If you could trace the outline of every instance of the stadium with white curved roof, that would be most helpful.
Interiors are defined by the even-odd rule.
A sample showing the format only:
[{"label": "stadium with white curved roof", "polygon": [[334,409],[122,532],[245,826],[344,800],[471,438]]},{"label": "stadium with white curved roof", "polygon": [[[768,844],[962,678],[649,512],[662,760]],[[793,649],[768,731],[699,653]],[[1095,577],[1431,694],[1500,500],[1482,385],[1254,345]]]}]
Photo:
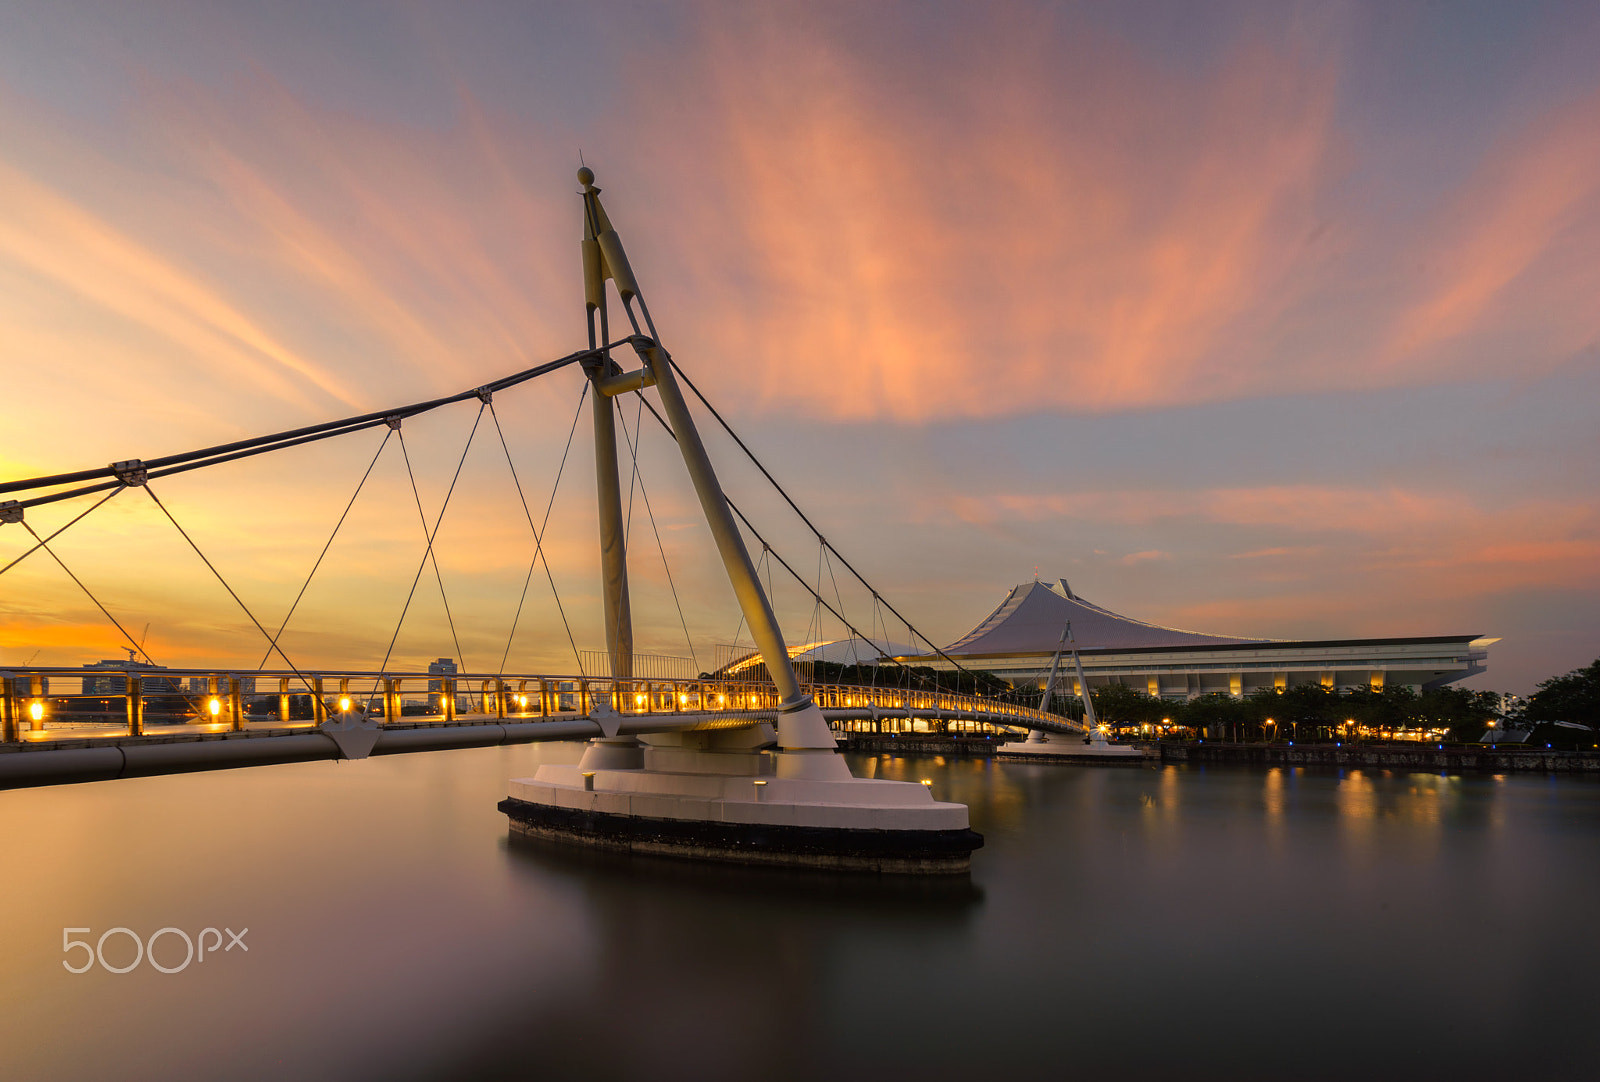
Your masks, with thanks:
[{"label": "stadium with white curved roof", "polygon": [[[1297,641],[1212,635],[1171,628],[1127,617],[1076,596],[1064,579],[1052,584],[1036,580],[1015,586],[1000,605],[973,630],[944,649],[944,654],[966,668],[988,671],[1017,686],[1042,686],[1062,635],[1069,623],[1090,689],[1118,683],[1166,699],[1186,699],[1219,691],[1238,696],[1263,688],[1316,684],[1333,689],[1372,688],[1403,684],[1418,690],[1443,686],[1485,671],[1489,646],[1498,639],[1466,635]],[[949,670],[953,665],[943,657],[908,653],[900,657],[905,663]],[[1070,673],[1062,678],[1077,693],[1077,681]]]}]

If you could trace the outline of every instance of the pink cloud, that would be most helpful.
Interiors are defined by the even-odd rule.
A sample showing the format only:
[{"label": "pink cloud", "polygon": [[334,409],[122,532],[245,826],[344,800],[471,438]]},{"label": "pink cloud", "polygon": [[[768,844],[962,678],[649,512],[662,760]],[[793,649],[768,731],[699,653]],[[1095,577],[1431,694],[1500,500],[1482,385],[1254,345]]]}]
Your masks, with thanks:
[{"label": "pink cloud", "polygon": [[[743,359],[744,378],[770,400],[797,398],[832,417],[986,415],[1049,407],[1119,408],[1236,391],[1252,378],[1218,362],[1234,338],[1288,301],[1281,289],[1316,220],[1312,204],[1337,140],[1331,125],[1335,71],[1313,57],[1244,44],[1214,77],[1179,76],[1093,31],[1008,56],[1001,70],[932,64],[940,79],[901,71],[905,84],[850,42],[779,18],[774,26],[752,18],[709,33],[706,49],[715,128],[659,153],[681,164],[686,149],[700,157],[694,180],[718,196],[693,208],[680,244],[695,270],[693,285],[718,318],[694,331],[704,349]],[[980,50],[988,37],[1015,39],[1025,18],[1002,7],[995,30],[974,30]]]},{"label": "pink cloud", "polygon": [[[1435,591],[1435,596],[1464,591],[1476,596],[1529,586],[1600,586],[1600,511],[1568,501],[1529,498],[1489,509],[1460,494],[1297,485],[1210,489],[1059,493],[1008,493],[952,498],[945,512],[958,521],[981,527],[1016,521],[1139,528],[1144,536],[1176,537],[1198,522],[1227,527],[1257,540],[1275,541],[1226,558],[1255,561],[1271,556],[1271,567],[1250,573],[1254,581],[1297,581],[1308,576],[1406,576],[1406,592]],[[1175,550],[1172,559],[1191,564],[1208,552]],[[1124,565],[1153,559],[1152,550],[1119,558]]]},{"label": "pink cloud", "polygon": [[1434,366],[1449,364],[1437,351],[1486,326],[1511,325],[1524,333],[1522,356],[1561,356],[1594,341],[1600,330],[1600,307],[1592,303],[1600,284],[1592,253],[1600,240],[1600,90],[1550,112],[1495,146],[1465,188],[1447,203],[1415,257],[1431,265],[1422,290],[1396,316],[1387,351],[1396,363],[1431,354]]}]

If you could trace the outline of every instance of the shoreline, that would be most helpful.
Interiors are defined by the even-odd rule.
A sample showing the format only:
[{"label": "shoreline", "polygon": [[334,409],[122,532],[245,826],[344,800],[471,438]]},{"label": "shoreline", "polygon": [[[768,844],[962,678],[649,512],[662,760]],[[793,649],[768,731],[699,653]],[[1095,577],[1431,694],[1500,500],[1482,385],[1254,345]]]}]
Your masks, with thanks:
[{"label": "shoreline", "polygon": [[[1141,764],[1182,763],[1391,769],[1454,773],[1493,773],[1600,774],[1600,752],[1476,745],[1400,746],[1389,744],[1236,744],[1210,741],[1189,743],[1165,742],[1134,744],[1146,753]],[[841,750],[850,752],[1016,759],[1006,753],[1008,742],[996,739],[946,737],[939,734],[906,734],[900,736],[848,733],[839,736]],[[1065,761],[1081,765],[1092,760],[1074,758]]]}]

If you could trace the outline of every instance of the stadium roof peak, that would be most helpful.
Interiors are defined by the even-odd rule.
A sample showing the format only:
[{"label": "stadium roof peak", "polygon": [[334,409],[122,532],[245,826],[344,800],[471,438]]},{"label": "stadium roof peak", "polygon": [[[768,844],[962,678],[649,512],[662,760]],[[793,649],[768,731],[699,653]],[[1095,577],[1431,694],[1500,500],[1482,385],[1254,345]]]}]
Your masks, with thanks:
[{"label": "stadium roof peak", "polygon": [[1093,604],[1075,595],[1064,578],[1053,584],[1035,580],[1014,587],[1000,606],[968,634],[945,649],[948,653],[971,655],[1053,652],[1067,623],[1071,622],[1074,640],[1079,650],[1113,650],[1134,648],[1227,645],[1275,641],[1203,634],[1176,629],[1132,619]]}]

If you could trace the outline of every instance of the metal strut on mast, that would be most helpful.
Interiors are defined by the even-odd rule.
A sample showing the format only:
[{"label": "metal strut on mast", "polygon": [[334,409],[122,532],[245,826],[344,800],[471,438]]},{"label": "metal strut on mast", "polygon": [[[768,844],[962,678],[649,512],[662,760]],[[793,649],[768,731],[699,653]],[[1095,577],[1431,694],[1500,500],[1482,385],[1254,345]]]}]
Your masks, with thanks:
[{"label": "metal strut on mast", "polygon": [[[601,468],[601,485],[614,485],[615,505],[602,493],[602,544],[606,575],[609,633],[614,581],[620,585],[616,593],[626,603],[624,558],[620,542],[608,548],[604,522],[610,506],[617,506],[620,524],[620,486],[615,468],[615,437],[602,436],[598,417],[606,413],[605,432],[610,434],[610,397],[655,385],[740,607],[779,694],[778,746],[783,751],[832,751],[838,746],[820,711],[800,687],[772,609],[674,375],[669,355],[661,346],[654,324],[620,241],[601,204],[593,172],[585,167],[578,171],[585,206],[584,267],[591,342],[596,341],[595,317],[600,315],[599,341],[606,341],[605,279],[614,282],[635,335],[630,341],[644,364],[637,373],[612,373],[610,357],[590,373],[605,407],[596,401],[597,439],[609,443],[610,473]],[[837,767],[849,776],[840,759]]]},{"label": "metal strut on mast", "polygon": [[1066,631],[1066,637],[1071,646],[1071,653],[1074,664],[1080,695],[1084,708],[1085,742],[1105,743],[1105,737],[1099,726],[1095,713],[1092,699],[1074,637],[1071,633],[1071,625],[1069,620]]},{"label": "metal strut on mast", "polygon": [[[1042,693],[1039,707],[1039,711],[1048,711],[1052,694],[1056,683],[1061,660],[1071,629],[1070,619],[1065,625],[1052,661],[1048,677]],[[1028,743],[1043,743],[1045,738],[1040,730],[1035,730],[1029,733]]]}]

